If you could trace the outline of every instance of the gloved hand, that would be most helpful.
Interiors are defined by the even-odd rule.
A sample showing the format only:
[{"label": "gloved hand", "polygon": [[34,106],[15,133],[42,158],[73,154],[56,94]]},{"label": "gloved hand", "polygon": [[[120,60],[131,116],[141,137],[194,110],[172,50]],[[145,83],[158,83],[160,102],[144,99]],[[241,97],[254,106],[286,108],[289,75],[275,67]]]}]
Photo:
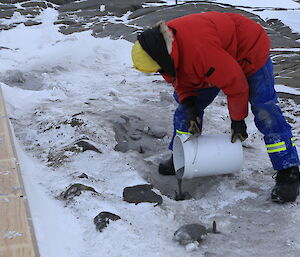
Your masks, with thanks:
[{"label": "gloved hand", "polygon": [[239,121],[232,120],[231,127],[231,142],[234,143],[235,143],[238,138],[243,142],[248,136],[247,131],[247,127],[245,123],[244,119]]},{"label": "gloved hand", "polygon": [[184,99],[183,98],[182,104],[185,106],[187,119],[189,123],[189,125],[188,132],[194,135],[195,134],[201,134],[201,128],[200,119],[196,106],[196,96],[191,96]]}]

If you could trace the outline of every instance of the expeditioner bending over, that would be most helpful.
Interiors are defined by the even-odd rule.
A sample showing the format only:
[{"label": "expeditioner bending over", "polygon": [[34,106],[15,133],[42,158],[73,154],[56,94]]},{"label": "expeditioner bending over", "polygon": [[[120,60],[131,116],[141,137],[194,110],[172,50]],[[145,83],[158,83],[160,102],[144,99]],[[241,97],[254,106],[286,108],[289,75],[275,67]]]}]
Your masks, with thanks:
[{"label": "expeditioner bending over", "polygon": [[[175,134],[201,134],[204,109],[210,104],[221,89],[227,97],[228,107],[231,120],[232,143],[239,139],[243,141],[248,137],[246,124],[244,120],[248,114],[248,100],[250,103],[255,123],[258,129],[263,135],[269,156],[276,174],[276,184],[272,190],[271,199],[276,202],[290,202],[295,201],[299,192],[299,159],[290,126],[286,121],[277,103],[277,97],[274,85],[273,66],[269,56],[270,42],[268,35],[259,24],[240,14],[232,13],[207,12],[192,14],[174,19],[166,23],[161,22],[139,34],[137,40],[132,49],[132,56],[134,67],[138,70],[146,73],[159,72],[168,83],[172,83],[175,90],[174,95],[175,99],[179,104],[174,114],[174,134],[169,147],[172,151]],[[163,175],[175,175],[172,156],[169,160],[162,162],[159,166],[159,173]]]}]

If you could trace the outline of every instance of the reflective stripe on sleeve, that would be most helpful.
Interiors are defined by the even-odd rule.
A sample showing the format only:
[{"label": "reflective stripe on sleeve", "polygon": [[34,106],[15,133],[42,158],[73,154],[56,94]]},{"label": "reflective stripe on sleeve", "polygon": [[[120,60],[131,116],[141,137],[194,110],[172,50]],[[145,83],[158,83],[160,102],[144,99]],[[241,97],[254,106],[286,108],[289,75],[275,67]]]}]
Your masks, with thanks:
[{"label": "reflective stripe on sleeve", "polygon": [[176,130],[176,134],[183,134],[188,135],[192,135],[192,133],[178,130],[177,128]]},{"label": "reflective stripe on sleeve", "polygon": [[273,153],[282,151],[286,150],[286,147],[285,142],[278,142],[280,143],[270,144],[266,145],[267,149],[268,154],[269,153]]}]

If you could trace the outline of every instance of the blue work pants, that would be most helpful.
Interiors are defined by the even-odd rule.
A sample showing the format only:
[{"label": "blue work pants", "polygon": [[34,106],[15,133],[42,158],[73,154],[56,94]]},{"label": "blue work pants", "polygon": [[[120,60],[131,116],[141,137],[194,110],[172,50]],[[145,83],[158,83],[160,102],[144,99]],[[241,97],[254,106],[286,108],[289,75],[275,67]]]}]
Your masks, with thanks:
[{"label": "blue work pants", "polygon": [[[265,65],[254,74],[248,78],[249,90],[249,99],[251,106],[252,113],[254,114],[254,121],[259,131],[264,135],[264,139],[270,159],[272,163],[274,170],[280,170],[299,165],[299,159],[292,134],[290,126],[285,119],[277,103],[277,95],[274,86],[273,67],[270,57]],[[176,134],[187,133],[189,125],[186,116],[185,106],[179,103],[177,94],[174,92],[174,98],[179,104],[174,114],[174,133],[169,147],[172,151],[173,145],[173,141]],[[202,126],[204,110],[214,99],[221,90],[216,87],[207,88],[199,89],[199,93],[196,102]]]}]

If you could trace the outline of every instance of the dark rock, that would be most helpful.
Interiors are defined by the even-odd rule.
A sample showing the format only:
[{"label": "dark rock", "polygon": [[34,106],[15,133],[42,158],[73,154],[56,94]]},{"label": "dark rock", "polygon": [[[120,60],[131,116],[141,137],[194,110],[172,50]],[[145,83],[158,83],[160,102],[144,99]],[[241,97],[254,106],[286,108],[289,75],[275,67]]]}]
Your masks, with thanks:
[{"label": "dark rock", "polygon": [[82,184],[77,183],[72,185],[67,189],[67,190],[61,193],[61,196],[62,198],[67,200],[72,199],[76,196],[79,196],[82,192],[83,191],[89,191],[97,193],[94,188],[87,186],[86,186]]},{"label": "dark rock", "polygon": [[0,9],[4,10],[5,9],[16,9],[15,5],[11,4],[0,4]]},{"label": "dark rock", "polygon": [[162,204],[163,200],[161,196],[152,191],[153,187],[152,185],[148,184],[144,184],[142,185],[138,185],[124,188],[123,193],[123,200],[129,203],[133,203],[138,204],[143,202],[156,203],[157,203],[155,206]]},{"label": "dark rock", "polygon": [[46,9],[47,8],[47,4],[44,2],[39,2],[29,1],[31,2],[27,2],[20,5],[25,8],[28,7],[38,7]]},{"label": "dark rock", "polygon": [[99,33],[103,32],[103,25],[102,23],[98,23],[96,24],[95,24],[91,27],[93,31],[92,34],[94,36],[98,34]]},{"label": "dark rock", "polygon": [[184,225],[181,227],[174,233],[173,240],[178,242],[182,245],[186,245],[195,241],[200,242],[202,241],[203,237],[207,235],[207,229],[202,225],[196,223],[194,224],[190,224]]},{"label": "dark rock", "polygon": [[62,19],[64,20],[59,20],[54,22],[54,25],[61,25],[59,24],[68,25],[72,25],[79,24],[75,21],[70,19]]},{"label": "dark rock", "polygon": [[3,30],[8,30],[17,26],[17,24],[11,24],[9,25],[0,25],[0,31]]},{"label": "dark rock", "polygon": [[[300,44],[299,42],[292,42],[299,39],[300,39],[300,34],[296,33],[297,32],[292,32],[292,30],[286,25],[281,21],[277,19],[270,19],[266,21],[269,26],[270,34],[272,35],[274,34],[279,36],[279,40],[272,42],[272,47],[297,47],[294,43],[298,43],[298,48]],[[286,41],[289,39],[289,42]]]},{"label": "dark rock", "polygon": [[49,2],[50,2],[57,5],[63,5],[76,1],[74,0],[49,0]]},{"label": "dark rock", "polygon": [[108,225],[110,221],[115,221],[121,219],[121,217],[115,214],[108,212],[100,212],[94,219],[94,224],[96,225],[96,229],[100,232]]},{"label": "dark rock", "polygon": [[104,13],[100,12],[98,11],[100,10],[96,10],[92,9],[93,10],[84,10],[76,11],[76,15],[81,18],[90,19],[95,17],[99,17],[104,15]]},{"label": "dark rock", "polygon": [[4,47],[0,46],[0,50],[12,50],[10,48],[6,47]]},{"label": "dark rock", "polygon": [[96,37],[108,37],[108,36],[113,39],[126,38],[128,34],[129,35],[133,33],[138,30],[135,28],[129,27],[123,24],[115,24],[109,23],[104,26],[103,32],[93,35]]},{"label": "dark rock", "polygon": [[128,18],[130,19],[134,19],[138,17],[143,16],[152,12],[154,12],[161,8],[162,7],[150,7],[146,8],[142,8],[138,9],[131,14],[130,14]]},{"label": "dark rock", "polygon": [[[100,1],[96,0],[86,0],[88,1],[84,1],[78,2],[70,1],[70,2],[59,7],[59,12],[72,12],[80,10],[90,9],[94,9],[95,10],[100,8]],[[99,12],[100,14],[100,9]]]},{"label": "dark rock", "polygon": [[89,28],[83,27],[79,24],[78,26],[76,25],[71,25],[67,27],[66,26],[62,26],[59,28],[59,32],[60,32],[65,35],[73,34],[73,33],[85,31],[90,29]]},{"label": "dark rock", "polygon": [[48,166],[53,167],[58,167],[68,160],[69,156],[65,155],[65,152],[61,150],[58,151],[54,150],[50,150],[47,157]]},{"label": "dark rock", "polygon": [[102,2],[105,2],[105,10],[117,16],[121,16],[121,15],[126,13],[126,12],[130,11],[132,12],[141,8],[142,8],[142,3],[145,1],[137,0],[126,0],[118,1],[116,4],[116,1],[112,0],[106,0]]},{"label": "dark rock", "polygon": [[74,143],[64,147],[64,148],[58,150],[56,149],[51,149],[48,154],[48,165],[54,167],[58,167],[63,163],[67,161],[70,156],[70,152],[74,154],[73,155],[90,150],[98,153],[102,153],[100,150],[86,140],[79,140],[75,142]]},{"label": "dark rock", "polygon": [[20,14],[24,16],[31,15],[33,16],[31,17],[34,17],[40,14],[41,13],[41,9],[39,8],[31,7],[33,8],[19,9],[17,10]]},{"label": "dark rock", "polygon": [[[124,0],[120,1],[116,0],[89,0],[85,1],[70,3],[62,5],[59,9],[60,12],[69,12],[88,9],[97,10],[99,13],[99,15],[103,15],[107,13],[108,12],[114,15],[120,16],[128,11],[133,11],[143,7],[142,6],[143,0]],[[105,10],[104,12],[100,12],[100,7],[101,5],[105,5]]]},{"label": "dark rock", "polygon": [[75,145],[80,146],[78,147],[82,148],[82,152],[89,151],[87,150],[93,151],[99,153],[103,153],[100,150],[90,143],[88,141],[84,140],[82,140],[75,142]]},{"label": "dark rock", "polygon": [[[289,86],[296,88],[299,88],[300,70],[300,62],[299,53],[291,51],[289,52],[285,51],[281,52],[277,52],[271,52],[272,60],[274,66],[275,78],[275,83],[277,84],[281,84]],[[297,99],[297,96],[293,97]],[[298,97],[298,103],[299,101],[299,95]]]},{"label": "dark rock", "polygon": [[30,26],[39,25],[43,23],[41,22],[35,21],[33,20],[26,20],[28,21],[24,22],[24,25],[26,26]]},{"label": "dark rock", "polygon": [[88,179],[88,175],[84,173],[82,173],[82,174],[77,177],[80,178],[84,178]]},{"label": "dark rock", "polygon": [[182,245],[186,245],[188,244],[196,241],[200,243],[207,234],[210,233],[218,234],[221,232],[217,231],[216,221],[213,221],[212,227],[207,229],[206,227],[202,225],[197,223],[184,225],[182,226],[174,233],[173,240],[178,242]]},{"label": "dark rock", "polygon": [[[72,117],[76,117],[77,116],[85,114],[84,113],[82,110],[81,112],[73,114]],[[87,136],[83,136],[86,138],[81,138],[84,139],[89,139],[85,137]]]},{"label": "dark rock", "polygon": [[[278,92],[280,93],[277,93],[279,97],[287,99],[291,99],[295,101],[294,102],[298,105],[300,105],[300,99],[299,95],[293,95],[293,94]],[[297,115],[296,113],[293,115],[298,116],[300,116],[299,114]]]},{"label": "dark rock", "polygon": [[0,12],[0,16],[1,20],[3,18],[11,18],[12,17],[15,10],[1,10]]},{"label": "dark rock", "polygon": [[0,3],[9,4],[14,4],[24,2],[28,0],[0,0]]},{"label": "dark rock", "polygon": [[81,119],[72,117],[71,120],[67,120],[62,123],[64,124],[68,124],[72,126],[73,127],[79,127],[83,125],[84,125],[84,123]]}]

